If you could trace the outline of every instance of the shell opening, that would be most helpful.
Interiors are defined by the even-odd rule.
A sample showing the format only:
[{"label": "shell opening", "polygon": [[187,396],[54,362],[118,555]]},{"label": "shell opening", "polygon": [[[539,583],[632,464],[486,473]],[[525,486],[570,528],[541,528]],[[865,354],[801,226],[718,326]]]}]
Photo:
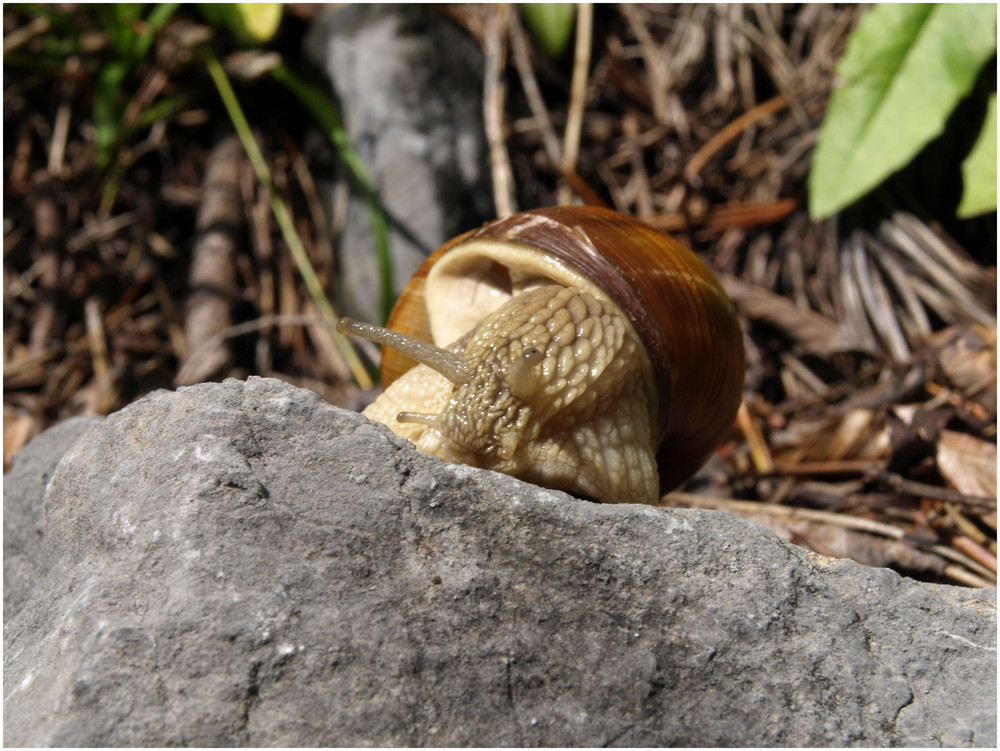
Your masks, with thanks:
[{"label": "shell opening", "polygon": [[374,341],[391,348],[433,369],[455,384],[465,384],[471,380],[472,372],[462,357],[427,342],[404,335],[392,330],[347,318],[342,318],[337,321],[336,330],[340,333],[358,336]]}]

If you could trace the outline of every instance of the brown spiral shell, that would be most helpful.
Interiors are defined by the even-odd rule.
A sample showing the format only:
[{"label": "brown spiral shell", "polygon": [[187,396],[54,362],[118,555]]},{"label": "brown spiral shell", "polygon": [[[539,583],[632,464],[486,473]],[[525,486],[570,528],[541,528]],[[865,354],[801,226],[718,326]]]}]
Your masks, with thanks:
[{"label": "brown spiral shell", "polygon": [[[592,207],[549,207],[527,211],[487,223],[482,227],[452,240],[430,256],[412,278],[392,311],[387,328],[445,347],[452,342],[434,340],[428,306],[445,306],[439,318],[449,319],[463,314],[463,300],[425,300],[428,274],[444,255],[486,240],[488,259],[474,269],[500,288],[522,273],[508,264],[522,264],[524,253],[508,263],[504,248],[526,249],[543,261],[543,269],[526,274],[548,278],[548,270],[565,268],[568,274],[580,274],[592,281],[627,314],[644,345],[656,374],[660,444],[657,457],[663,493],[675,487],[696,472],[732,426],[742,397],[745,361],[742,331],[733,305],[708,267],[689,249],[675,239],[628,215]],[[416,364],[407,357],[386,348],[382,362],[382,382],[385,387]],[[569,284],[556,273],[554,281]]]}]

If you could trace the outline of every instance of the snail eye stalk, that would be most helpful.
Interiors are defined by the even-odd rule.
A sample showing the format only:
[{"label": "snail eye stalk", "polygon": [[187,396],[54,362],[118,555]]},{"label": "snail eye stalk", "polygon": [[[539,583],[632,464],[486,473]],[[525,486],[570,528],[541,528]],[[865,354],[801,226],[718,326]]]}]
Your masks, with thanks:
[{"label": "snail eye stalk", "polygon": [[338,320],[336,329],[339,333],[359,336],[376,342],[393,349],[433,369],[455,384],[467,384],[471,379],[471,370],[462,357],[429,343],[372,324],[361,322],[346,317]]}]

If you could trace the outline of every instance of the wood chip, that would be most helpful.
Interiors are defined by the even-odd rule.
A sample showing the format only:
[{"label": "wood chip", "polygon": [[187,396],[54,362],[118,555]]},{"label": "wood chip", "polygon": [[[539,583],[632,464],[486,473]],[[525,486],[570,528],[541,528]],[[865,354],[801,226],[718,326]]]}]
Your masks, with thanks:
[{"label": "wood chip", "polygon": [[996,445],[967,434],[948,430],[942,430],[939,438],[936,458],[938,469],[954,488],[965,495],[997,498],[997,449]]}]

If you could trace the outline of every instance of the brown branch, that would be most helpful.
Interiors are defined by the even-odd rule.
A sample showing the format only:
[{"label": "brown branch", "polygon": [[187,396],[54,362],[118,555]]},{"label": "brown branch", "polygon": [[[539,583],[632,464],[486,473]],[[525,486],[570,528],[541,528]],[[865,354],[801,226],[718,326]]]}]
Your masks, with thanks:
[{"label": "brown branch", "polygon": [[975,506],[993,509],[997,508],[997,499],[983,496],[972,496],[950,489],[909,480],[897,474],[886,471],[878,471],[873,473],[867,478],[869,482],[875,483],[899,493],[932,500],[944,501],[960,505]]},{"label": "brown branch", "polygon": [[794,198],[785,198],[767,202],[733,202],[709,207],[701,218],[695,217],[685,212],[674,212],[643,217],[644,221],[666,232],[679,232],[698,227],[715,230],[761,227],[776,223],[786,218],[798,208],[800,202]]},{"label": "brown branch", "polygon": [[197,220],[198,237],[194,247],[189,279],[192,290],[185,322],[185,357],[175,378],[175,385],[188,385],[219,376],[231,361],[230,348],[223,342],[210,347],[220,332],[228,328],[231,322],[231,306],[235,294],[236,278],[235,262],[237,235],[243,219],[238,180],[244,150],[236,136],[229,136],[216,146],[209,159],[203,185],[203,197]]},{"label": "brown branch", "polygon": [[779,94],[749,110],[728,124],[700,148],[684,168],[684,178],[689,181],[694,179],[715,153],[753,124],[767,116],[773,114],[787,106],[788,101],[784,95]]},{"label": "brown branch", "polygon": [[60,289],[60,270],[63,229],[61,213],[51,192],[47,179],[41,179],[42,184],[38,190],[40,195],[34,206],[33,215],[36,244],[38,279],[41,295],[31,328],[28,351],[34,355],[40,354],[49,348],[58,316]]}]

